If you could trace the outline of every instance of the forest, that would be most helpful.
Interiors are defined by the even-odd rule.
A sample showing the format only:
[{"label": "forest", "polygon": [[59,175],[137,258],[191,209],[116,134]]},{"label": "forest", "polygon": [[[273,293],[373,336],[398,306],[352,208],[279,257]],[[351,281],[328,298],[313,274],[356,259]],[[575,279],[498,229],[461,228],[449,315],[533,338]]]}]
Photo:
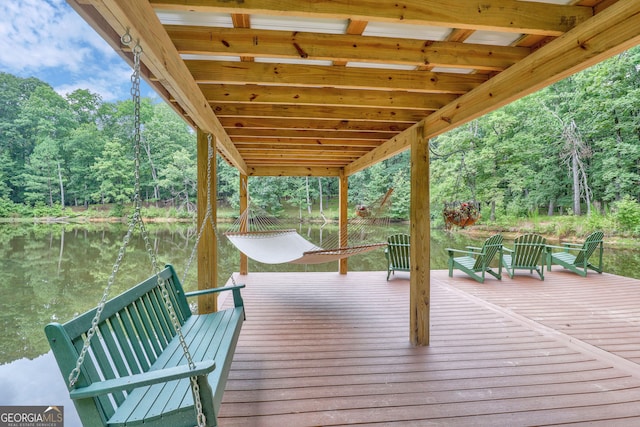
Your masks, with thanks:
[{"label": "forest", "polygon": [[[482,221],[543,215],[588,216],[623,212],[621,225],[636,233],[640,230],[640,47],[636,47],[430,141],[431,218],[440,222],[443,202],[474,201],[482,207]],[[77,90],[63,97],[44,81],[0,73],[0,217],[51,215],[62,215],[65,210],[95,209],[107,205],[116,216],[131,201],[133,190],[133,103],[129,100],[109,103],[87,90]],[[195,133],[165,103],[143,98],[141,111],[143,159],[141,174],[143,198],[147,205],[170,207],[174,215],[193,216],[196,197]],[[335,210],[338,190],[337,178],[259,177],[249,179],[251,203],[273,212],[293,211],[307,216]],[[349,177],[350,204],[372,204],[391,188],[395,189],[388,215],[397,220],[408,220],[410,187],[409,155],[405,152]],[[237,210],[239,184],[237,171],[218,157],[218,205]]]}]

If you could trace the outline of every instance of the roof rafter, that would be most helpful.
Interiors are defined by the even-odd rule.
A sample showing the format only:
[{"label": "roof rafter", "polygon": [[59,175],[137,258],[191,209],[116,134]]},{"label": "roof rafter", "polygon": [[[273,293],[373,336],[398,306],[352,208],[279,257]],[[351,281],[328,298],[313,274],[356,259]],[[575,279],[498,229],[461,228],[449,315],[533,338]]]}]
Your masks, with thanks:
[{"label": "roof rafter", "polygon": [[436,73],[416,71],[387,70],[353,67],[333,67],[313,65],[273,64],[266,63],[187,60],[185,63],[197,83],[258,84],[285,85],[307,87],[332,87],[348,89],[390,90],[403,90],[430,93],[464,94],[489,79],[486,75],[468,74]]},{"label": "roof rafter", "polygon": [[211,104],[229,103],[272,104],[341,106],[385,108],[437,110],[457,98],[456,94],[426,94],[416,92],[344,89],[327,87],[319,88],[279,86],[237,85],[217,84],[201,84],[200,88],[207,99]]},{"label": "roof rafter", "polygon": [[525,47],[495,46],[442,41],[428,41],[355,35],[344,35],[246,29],[238,29],[167,25],[166,29],[180,54],[209,55],[221,55],[247,57],[298,58],[313,60],[327,60],[345,62],[379,62],[404,65],[451,67],[465,69],[477,69],[493,71],[502,71],[530,53],[529,49]]},{"label": "roof rafter", "polygon": [[592,16],[592,9],[578,6],[554,5],[512,0],[486,0],[480,3],[474,0],[406,0],[399,2],[382,3],[376,0],[303,2],[296,0],[244,0],[240,2],[231,2],[227,0],[150,0],[154,8],[202,12],[213,12],[315,17],[404,23],[409,24],[441,26],[466,29],[510,32],[558,36]]}]

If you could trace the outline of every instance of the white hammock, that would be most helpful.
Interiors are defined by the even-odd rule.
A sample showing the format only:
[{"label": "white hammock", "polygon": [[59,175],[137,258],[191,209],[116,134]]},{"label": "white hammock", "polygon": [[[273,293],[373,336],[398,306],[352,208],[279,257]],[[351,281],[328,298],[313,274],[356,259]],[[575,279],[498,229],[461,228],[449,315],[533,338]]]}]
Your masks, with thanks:
[{"label": "white hammock", "polygon": [[[250,258],[263,263],[270,264],[292,263],[297,264],[317,264],[335,261],[354,255],[364,253],[386,245],[386,243],[368,243],[357,246],[341,247],[342,242],[339,235],[331,242],[325,242],[329,249],[317,246],[303,237],[294,229],[285,229],[278,219],[265,212],[252,213],[252,208],[248,207],[233,224],[225,234],[233,245]],[[377,205],[379,205],[374,212],[367,211],[367,215],[358,215],[349,234],[354,238],[360,238],[365,226],[373,224],[382,224],[378,215],[382,208],[389,203],[389,198],[394,189],[389,189]],[[388,224],[388,218],[383,222]]]},{"label": "white hammock", "polygon": [[304,238],[293,229],[283,230],[262,231],[250,232],[229,232],[225,233],[229,240],[244,254],[257,261],[268,264],[292,263],[297,264],[316,264],[334,261],[353,255],[370,251],[379,247],[386,246],[386,243],[380,243],[349,247],[330,249],[324,249],[315,245]]}]

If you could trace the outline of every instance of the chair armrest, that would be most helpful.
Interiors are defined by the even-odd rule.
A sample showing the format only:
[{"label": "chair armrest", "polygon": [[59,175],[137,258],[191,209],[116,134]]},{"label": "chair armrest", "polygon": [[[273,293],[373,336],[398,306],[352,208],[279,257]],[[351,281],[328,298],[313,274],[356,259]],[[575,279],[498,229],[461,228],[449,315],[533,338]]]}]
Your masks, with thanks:
[{"label": "chair armrest", "polygon": [[468,250],[466,251],[470,250],[475,251],[477,250],[478,251],[482,251],[482,248],[481,247],[467,246],[466,247],[464,247]]},{"label": "chair armrest", "polygon": [[548,252],[551,252],[551,249],[571,250],[583,251],[582,245],[576,245],[580,247],[577,247],[565,246],[545,245],[547,249]]},{"label": "chair armrest", "polygon": [[512,253],[515,251],[513,250],[503,246],[502,249],[502,250],[507,252]]},{"label": "chair armrest", "polygon": [[188,364],[164,369],[148,371],[143,373],[97,382],[85,387],[75,389],[70,391],[70,398],[77,399],[95,397],[119,391],[130,390],[141,387],[196,376],[206,375],[215,369],[215,361],[209,360],[195,363],[195,369],[190,369]]},{"label": "chair armrest", "polygon": [[566,242],[561,242],[564,247],[569,247],[573,246],[577,247],[581,247],[584,245],[580,243]]},{"label": "chair armrest", "polygon": [[[454,252],[460,253],[467,254],[467,255],[471,253],[478,254],[472,250],[463,250],[448,248],[444,249],[447,251],[448,251],[450,256],[452,256]],[[474,248],[477,249],[482,249],[480,248]]]}]

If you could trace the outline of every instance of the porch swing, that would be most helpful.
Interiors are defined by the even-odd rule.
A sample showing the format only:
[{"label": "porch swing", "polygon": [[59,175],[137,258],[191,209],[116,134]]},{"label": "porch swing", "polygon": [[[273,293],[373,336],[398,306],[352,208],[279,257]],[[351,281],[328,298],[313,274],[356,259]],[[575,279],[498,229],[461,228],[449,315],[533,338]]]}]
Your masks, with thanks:
[{"label": "porch swing", "polygon": [[[445,223],[445,228],[449,230],[456,226],[463,229],[472,225],[480,219],[480,203],[474,200],[468,201],[461,201],[456,200],[452,201],[444,201],[443,215]],[[460,186],[460,178],[465,167],[464,160],[464,153],[463,151],[460,163],[460,170],[456,179],[456,194]]]},{"label": "porch swing", "polygon": [[[83,425],[88,426],[215,426],[222,396],[241,327],[245,317],[240,285],[230,286],[185,293],[173,267],[169,265],[160,269],[141,215],[140,178],[140,65],[141,46],[133,47],[134,67],[132,82],[135,127],[134,144],[135,179],[134,210],[129,226],[101,299],[97,307],[64,324],[52,323],[45,327],[45,333]],[[112,300],[106,300],[136,227],[139,228],[155,274]],[[217,312],[197,315],[191,313],[187,297],[227,291],[233,291],[234,307]],[[213,225],[210,190],[211,160],[214,155],[209,135],[209,152],[207,176],[207,213],[201,224],[193,251],[186,268],[185,280],[206,223]],[[128,46],[132,40],[128,32],[121,39]]]}]

